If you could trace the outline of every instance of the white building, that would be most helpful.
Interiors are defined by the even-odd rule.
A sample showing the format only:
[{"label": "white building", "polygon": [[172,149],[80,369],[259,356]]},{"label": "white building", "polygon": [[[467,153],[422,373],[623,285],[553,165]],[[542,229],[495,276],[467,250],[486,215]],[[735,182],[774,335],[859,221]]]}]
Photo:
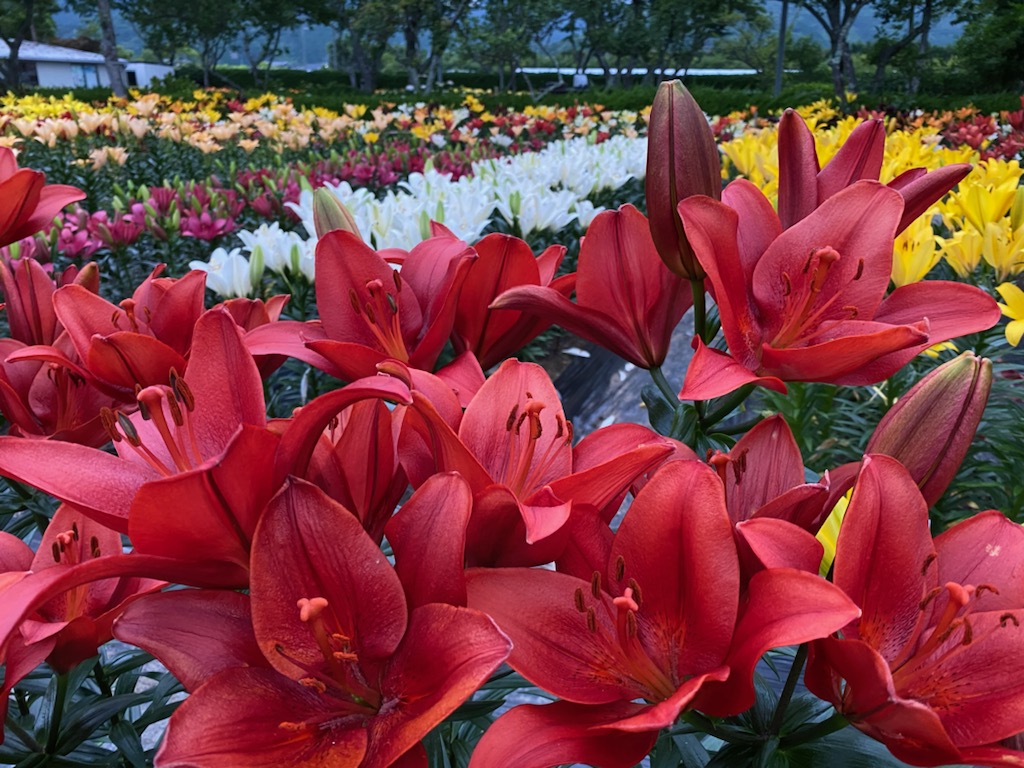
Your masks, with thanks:
[{"label": "white building", "polygon": [[[59,88],[90,87],[110,87],[110,80],[101,54],[25,40],[19,50],[19,60],[22,70],[21,82],[24,87]],[[164,77],[173,72],[173,67],[145,62],[126,62],[122,61],[125,67],[126,84],[130,87],[146,87],[155,79]],[[0,59],[9,59],[10,49],[4,41],[0,40]]]}]

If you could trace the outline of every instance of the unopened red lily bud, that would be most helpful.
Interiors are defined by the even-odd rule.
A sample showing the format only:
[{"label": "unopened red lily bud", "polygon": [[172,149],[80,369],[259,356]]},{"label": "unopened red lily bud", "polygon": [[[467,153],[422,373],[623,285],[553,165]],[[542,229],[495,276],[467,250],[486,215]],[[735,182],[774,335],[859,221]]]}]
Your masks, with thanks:
[{"label": "unopened red lily bud", "polygon": [[933,370],[900,399],[881,420],[869,441],[865,453],[882,453],[897,459],[904,465],[917,484],[930,507],[937,501],[953,479],[970,446],[986,405],[992,381],[991,361],[967,352]]},{"label": "unopened red lily bud", "polygon": [[354,218],[351,213],[339,199],[325,188],[321,187],[315,190],[313,194],[313,206],[314,226],[319,239],[329,232],[336,230],[345,230],[363,239]]},{"label": "unopened red lily bud", "polygon": [[705,274],[687,240],[677,206],[679,202],[693,195],[704,195],[721,199],[721,160],[712,131],[701,108],[679,80],[662,82],[653,103],[648,127],[648,154],[645,188],[651,233],[659,255],[671,271],[687,279],[703,279]]}]

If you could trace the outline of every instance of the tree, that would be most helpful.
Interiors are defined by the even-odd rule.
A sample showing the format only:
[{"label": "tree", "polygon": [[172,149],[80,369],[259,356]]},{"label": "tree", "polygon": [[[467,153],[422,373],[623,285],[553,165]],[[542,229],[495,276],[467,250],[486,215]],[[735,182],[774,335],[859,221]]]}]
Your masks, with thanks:
[{"label": "tree", "polygon": [[470,58],[497,72],[500,90],[514,89],[516,80],[516,70],[522,65],[524,56],[528,55],[534,42],[549,28],[559,15],[557,6],[545,0],[484,0],[480,13],[467,20],[463,28],[463,47]]},{"label": "tree", "polygon": [[928,54],[930,29],[936,20],[951,13],[964,4],[963,0],[874,0],[873,8],[880,23],[879,32],[875,41],[873,58],[876,68],[873,80],[873,91],[880,92],[884,89],[886,68],[901,54],[913,52],[916,42],[916,55],[912,56],[914,75],[907,84],[910,93],[916,93],[919,81],[918,75],[922,61]]},{"label": "tree", "polygon": [[831,71],[834,90],[837,97],[842,98],[848,89],[856,89],[857,81],[849,46],[849,34],[858,15],[873,0],[802,0],[802,5],[823,28],[829,39],[829,48],[828,63]]},{"label": "tree", "polygon": [[331,26],[338,32],[338,38],[333,47],[333,60],[336,66],[348,70],[351,84],[366,92],[372,92],[376,87],[382,60],[389,39],[401,29],[402,14],[398,4],[390,0],[301,0],[299,8],[314,22]]},{"label": "tree", "polygon": [[686,3],[675,0],[651,0],[650,21],[647,32],[654,54],[653,62],[662,68],[669,66],[679,69],[689,69],[711,41],[722,37],[744,21],[752,22],[763,15],[763,6],[756,0],[734,0],[724,3],[720,0],[690,0]]},{"label": "tree", "polygon": [[256,87],[266,87],[275,57],[281,54],[280,42],[283,31],[296,27],[300,22],[300,17],[294,6],[280,0],[237,0],[239,13],[241,14],[240,35],[241,46]]},{"label": "tree", "polygon": [[967,23],[957,49],[967,75],[967,86],[976,88],[1016,90],[1024,89],[1024,76],[1019,65],[1020,51],[1024,49],[1024,0],[983,0],[965,4],[958,13],[958,20]]},{"label": "tree", "polygon": [[0,0],[0,38],[8,45],[9,53],[2,70],[2,79],[6,87],[12,90],[20,90],[22,83],[22,66],[19,55],[22,44],[27,40],[38,41],[42,37],[52,35],[55,30],[52,14],[57,10],[55,0]]},{"label": "tree", "polygon": [[240,0],[219,0],[215,3],[197,3],[192,0],[117,0],[119,10],[133,18],[146,47],[161,54],[164,61],[172,62],[181,50],[191,47],[195,50],[203,72],[203,85],[209,87],[213,70],[231,42],[240,32],[243,16]]},{"label": "tree", "polygon": [[66,4],[69,9],[81,15],[94,20],[98,27],[100,44],[99,49],[104,57],[104,64],[113,93],[121,98],[127,95],[125,82],[124,69],[120,61],[112,13],[111,0],[67,0]]}]

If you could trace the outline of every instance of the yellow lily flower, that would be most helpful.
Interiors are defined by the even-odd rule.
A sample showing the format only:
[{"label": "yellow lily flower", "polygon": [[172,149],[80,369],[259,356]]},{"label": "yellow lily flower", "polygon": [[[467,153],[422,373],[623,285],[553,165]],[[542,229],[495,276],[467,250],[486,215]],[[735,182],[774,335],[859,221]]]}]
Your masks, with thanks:
[{"label": "yellow lily flower", "polygon": [[986,262],[995,269],[997,280],[1003,281],[1012,276],[1021,272],[1024,267],[1024,229],[1013,232],[1008,218],[1004,218],[996,222],[986,222],[983,233],[983,241],[982,254]]},{"label": "yellow lily flower", "polygon": [[897,287],[921,281],[942,257],[943,252],[937,248],[937,240],[931,224],[932,211],[914,221],[908,228],[898,235],[894,244],[894,253],[892,269],[892,279]]},{"label": "yellow lily flower", "polygon": [[1005,331],[1008,342],[1013,346],[1017,346],[1024,335],[1024,291],[1013,283],[1004,283],[999,285],[996,290],[1007,304],[999,304],[1004,316],[1008,316],[1011,320],[1007,325]]}]

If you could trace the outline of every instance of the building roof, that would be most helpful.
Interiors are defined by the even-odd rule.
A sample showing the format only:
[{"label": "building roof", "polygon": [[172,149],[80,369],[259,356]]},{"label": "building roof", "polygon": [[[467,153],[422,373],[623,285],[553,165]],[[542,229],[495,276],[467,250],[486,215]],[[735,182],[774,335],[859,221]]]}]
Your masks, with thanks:
[{"label": "building roof", "polygon": [[[23,61],[50,62],[55,62],[79,64],[101,64],[105,61],[101,54],[25,40],[19,50],[19,59]],[[0,39],[0,59],[7,59],[10,55],[10,48],[6,42]]]}]

